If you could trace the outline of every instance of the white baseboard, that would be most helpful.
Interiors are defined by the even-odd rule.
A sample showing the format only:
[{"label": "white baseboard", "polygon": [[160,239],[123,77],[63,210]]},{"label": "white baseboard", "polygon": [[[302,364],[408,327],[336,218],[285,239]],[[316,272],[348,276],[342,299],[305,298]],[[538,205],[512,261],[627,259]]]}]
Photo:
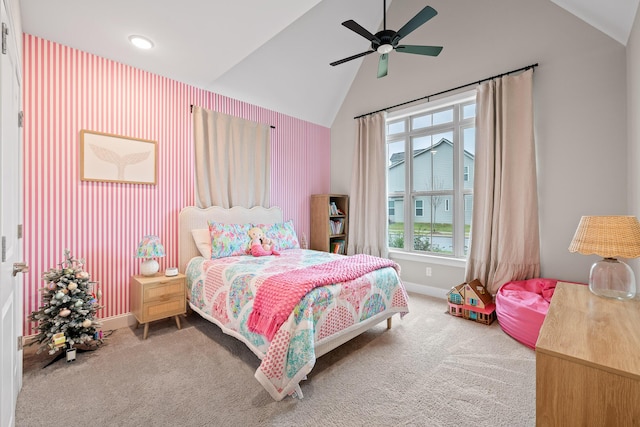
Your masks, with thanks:
[{"label": "white baseboard", "polygon": [[132,313],[126,313],[124,314],[101,319],[99,320],[102,324],[102,330],[113,330],[128,327],[135,326],[137,321],[135,317]]},{"label": "white baseboard", "polygon": [[444,289],[426,285],[419,284],[403,281],[405,288],[408,292],[412,292],[433,297],[446,300],[449,289]]}]

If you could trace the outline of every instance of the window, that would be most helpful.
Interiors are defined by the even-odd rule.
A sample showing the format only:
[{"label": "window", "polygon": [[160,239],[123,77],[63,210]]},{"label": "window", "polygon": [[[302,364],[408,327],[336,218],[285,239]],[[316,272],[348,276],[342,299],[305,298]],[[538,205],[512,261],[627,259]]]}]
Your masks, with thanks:
[{"label": "window", "polygon": [[389,207],[388,212],[388,243],[390,248],[408,252],[443,255],[463,258],[467,257],[473,200],[473,170],[475,151],[475,90],[410,109],[389,114],[387,121],[387,191]]}]

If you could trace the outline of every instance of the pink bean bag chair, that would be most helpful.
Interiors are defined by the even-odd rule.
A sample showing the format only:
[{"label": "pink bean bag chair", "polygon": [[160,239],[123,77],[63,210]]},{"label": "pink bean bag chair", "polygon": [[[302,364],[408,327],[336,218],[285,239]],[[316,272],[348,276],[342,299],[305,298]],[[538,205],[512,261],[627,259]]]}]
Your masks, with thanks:
[{"label": "pink bean bag chair", "polygon": [[534,350],[541,327],[548,310],[551,298],[555,290],[557,280],[551,279],[538,278],[519,281],[508,282],[501,287],[495,297],[497,319],[503,331],[518,341]]}]

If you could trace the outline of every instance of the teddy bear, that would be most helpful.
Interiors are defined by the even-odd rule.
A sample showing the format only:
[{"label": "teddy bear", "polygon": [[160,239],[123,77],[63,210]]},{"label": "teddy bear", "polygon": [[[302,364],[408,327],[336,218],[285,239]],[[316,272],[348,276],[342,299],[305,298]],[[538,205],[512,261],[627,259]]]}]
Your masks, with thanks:
[{"label": "teddy bear", "polygon": [[249,252],[254,256],[279,255],[279,252],[273,248],[273,242],[267,237],[265,235],[262,229],[258,227],[253,227],[247,232],[251,240]]}]

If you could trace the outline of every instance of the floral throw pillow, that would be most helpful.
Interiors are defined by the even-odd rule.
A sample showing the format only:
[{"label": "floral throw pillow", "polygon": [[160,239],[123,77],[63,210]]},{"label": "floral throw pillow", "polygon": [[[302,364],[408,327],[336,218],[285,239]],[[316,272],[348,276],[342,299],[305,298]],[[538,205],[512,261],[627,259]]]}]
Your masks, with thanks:
[{"label": "floral throw pillow", "polygon": [[267,237],[273,241],[273,247],[277,250],[296,249],[300,248],[299,241],[293,225],[293,221],[291,220],[285,222],[272,224],[254,224],[253,226],[261,228]]},{"label": "floral throw pillow", "polygon": [[246,251],[247,243],[249,239],[248,232],[252,225],[250,224],[224,224],[213,221],[209,221],[209,231],[211,238],[211,259],[243,255],[246,255]]}]

